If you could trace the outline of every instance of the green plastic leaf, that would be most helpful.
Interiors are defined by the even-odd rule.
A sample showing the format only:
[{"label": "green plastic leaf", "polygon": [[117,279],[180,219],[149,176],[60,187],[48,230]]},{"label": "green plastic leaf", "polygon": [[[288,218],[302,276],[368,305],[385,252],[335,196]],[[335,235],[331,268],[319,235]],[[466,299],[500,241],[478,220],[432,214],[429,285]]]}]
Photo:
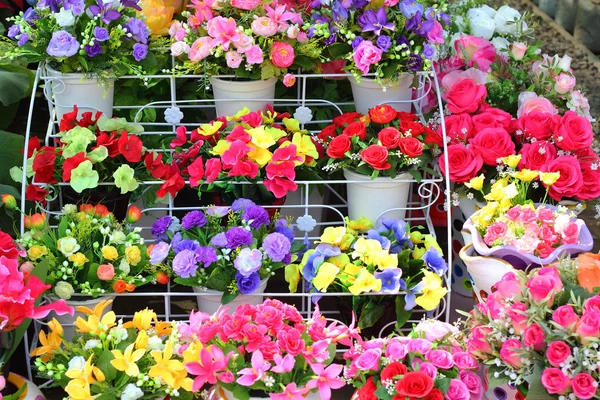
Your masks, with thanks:
[{"label": "green plastic leaf", "polygon": [[386,400],[390,400],[393,398],[392,397],[384,386],[380,386],[375,392],[375,395],[377,399]]},{"label": "green plastic leaf", "polygon": [[406,303],[404,295],[397,295],[395,299],[396,319],[396,329],[399,330],[403,327],[411,316],[412,312],[405,310]]},{"label": "green plastic leaf", "polygon": [[97,367],[103,372],[105,376],[107,381],[109,382],[115,379],[117,375],[117,370],[111,365],[110,361],[114,359],[112,352],[107,350],[101,354],[96,363]]},{"label": "green plastic leaf", "polygon": [[233,389],[232,393],[233,393],[234,398],[238,400],[248,400],[250,399],[250,395],[248,389],[240,385],[236,385]]},{"label": "green plastic leaf", "polygon": [[207,281],[207,287],[211,289],[223,292],[227,292],[227,288],[234,278],[232,273],[230,271],[229,273],[224,270],[214,269]]},{"label": "green plastic leaf", "polygon": [[25,68],[19,66],[3,65],[0,68],[0,103],[5,106],[15,103],[26,97],[30,89],[30,72]]},{"label": "green plastic leaf", "polygon": [[238,295],[238,293],[230,293],[224,292],[221,298],[221,304],[224,305],[231,303]]},{"label": "green plastic leaf", "polygon": [[438,389],[444,394],[446,394],[449,388],[451,381],[451,379],[447,378],[439,378],[441,379],[436,379],[435,382],[434,387]]},{"label": "green plastic leaf", "polygon": [[547,400],[549,397],[548,393],[544,387],[541,382],[541,376],[544,369],[544,365],[543,361],[539,361],[534,364],[534,368],[533,372],[525,377],[525,379],[528,383],[528,390],[526,400]]},{"label": "green plastic leaf", "polygon": [[376,304],[369,298],[368,302],[364,306],[361,311],[358,324],[361,329],[363,329],[371,327],[382,318],[385,308],[385,304]]},{"label": "green plastic leaf", "polygon": [[338,59],[342,59],[348,54],[352,52],[352,49],[350,45],[343,43],[334,43],[327,47],[327,49],[332,59],[336,60]]}]

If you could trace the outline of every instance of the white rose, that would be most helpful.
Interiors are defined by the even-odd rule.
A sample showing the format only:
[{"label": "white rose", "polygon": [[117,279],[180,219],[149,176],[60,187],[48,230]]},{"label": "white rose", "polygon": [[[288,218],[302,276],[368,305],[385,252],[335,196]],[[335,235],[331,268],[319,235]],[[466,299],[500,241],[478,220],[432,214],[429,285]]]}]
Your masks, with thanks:
[{"label": "white rose", "polygon": [[83,371],[86,363],[86,359],[84,357],[80,356],[75,356],[69,361],[68,366],[68,371],[76,370],[81,371]]},{"label": "white rose", "polygon": [[60,281],[56,283],[54,290],[55,294],[60,298],[66,300],[70,299],[74,293],[74,290],[71,284],[67,282],[63,281]]},{"label": "white rose", "polygon": [[77,206],[73,204],[66,204],[62,209],[62,213],[65,215],[75,214],[77,211]]},{"label": "white rose", "polygon": [[189,52],[190,48],[190,46],[186,43],[182,41],[177,41],[171,45],[171,54],[176,57]]},{"label": "white rose", "polygon": [[500,34],[508,34],[515,35],[517,32],[517,24],[513,23],[521,18],[521,14],[516,10],[506,5],[499,8],[494,17],[494,20],[496,24],[496,32]]},{"label": "white rose", "polygon": [[556,233],[561,234],[564,230],[566,226],[570,223],[570,216],[566,214],[562,214],[556,218],[554,228]]},{"label": "white rose", "polygon": [[482,14],[478,16],[470,19],[470,31],[473,36],[481,37],[485,39],[490,40],[494,34],[496,27],[494,20],[486,14]]},{"label": "white rose", "polygon": [[483,6],[481,7],[469,9],[466,15],[468,19],[474,19],[474,18],[482,16],[487,17],[494,18],[496,11],[490,7],[488,6]]},{"label": "white rose", "polygon": [[565,54],[560,60],[557,66],[557,68],[561,69],[561,70],[566,72],[570,71],[570,69],[572,58],[569,56]]},{"label": "white rose", "polygon": [[502,37],[495,37],[492,41],[491,39],[491,43],[496,49],[498,54],[499,53],[504,53],[504,50],[508,49],[510,42],[506,39]]},{"label": "white rose", "polygon": [[287,28],[287,32],[286,33],[289,38],[295,39],[300,31],[297,25],[291,25]]},{"label": "white rose", "polygon": [[70,256],[77,252],[80,248],[80,246],[75,238],[71,237],[65,237],[57,240],[57,247],[60,252],[66,257]]},{"label": "white rose", "polygon": [[141,389],[134,384],[131,383],[126,386],[121,394],[120,400],[136,400],[144,396],[144,394]]},{"label": "white rose", "polygon": [[60,12],[54,14],[55,19],[57,23],[60,27],[69,27],[75,24],[75,17],[72,12],[71,10],[67,10],[63,8],[61,8]]},{"label": "white rose", "polygon": [[123,272],[127,275],[130,273],[130,266],[128,262],[127,263],[126,258],[123,258],[120,263],[118,269]]},{"label": "white rose", "polygon": [[126,240],[126,235],[121,231],[114,231],[110,236],[110,242],[112,243],[121,244],[125,242]]},{"label": "white rose", "polygon": [[91,339],[87,341],[84,346],[84,349],[88,350],[93,349],[101,345],[101,341],[96,339]]},{"label": "white rose", "polygon": [[496,12],[497,11],[493,8],[485,4],[478,8],[482,11],[485,12],[488,16],[492,18],[495,16]]},{"label": "white rose", "polygon": [[164,345],[161,339],[157,336],[153,336],[148,339],[147,349],[148,351],[153,350],[158,350],[162,351],[164,347]]},{"label": "white rose", "polygon": [[127,330],[121,327],[116,327],[111,330],[111,334],[113,337],[117,342],[117,343],[125,340],[129,337],[128,336]]}]

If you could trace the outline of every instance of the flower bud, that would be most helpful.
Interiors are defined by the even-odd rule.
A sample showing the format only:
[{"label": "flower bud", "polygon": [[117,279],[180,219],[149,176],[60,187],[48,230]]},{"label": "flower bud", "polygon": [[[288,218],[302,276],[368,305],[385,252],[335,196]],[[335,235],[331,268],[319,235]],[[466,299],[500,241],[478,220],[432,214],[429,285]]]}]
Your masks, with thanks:
[{"label": "flower bud", "polygon": [[138,222],[141,217],[141,210],[137,207],[133,205],[129,207],[127,214],[127,222],[130,223],[134,223]]},{"label": "flower bud", "polygon": [[2,202],[7,209],[14,209],[17,207],[17,203],[15,197],[9,194],[2,194],[0,197],[1,202]]}]

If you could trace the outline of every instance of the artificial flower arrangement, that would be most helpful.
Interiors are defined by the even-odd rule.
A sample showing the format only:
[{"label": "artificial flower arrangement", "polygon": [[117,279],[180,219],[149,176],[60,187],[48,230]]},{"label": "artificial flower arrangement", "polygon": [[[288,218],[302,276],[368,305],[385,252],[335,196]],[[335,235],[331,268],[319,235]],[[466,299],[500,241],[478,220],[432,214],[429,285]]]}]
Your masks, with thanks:
[{"label": "artificial flower arrangement", "polygon": [[139,234],[140,228],[132,229],[128,226],[117,222],[112,214],[102,205],[81,204],[78,211],[76,205],[68,204],[63,207],[62,215],[58,217],[58,225],[56,229],[50,227],[43,212],[25,217],[25,233],[16,241],[26,249],[26,261],[34,265],[47,260],[49,264],[46,282],[52,286],[52,291],[57,297],[67,300],[75,293],[95,297],[110,293],[122,293],[134,291],[136,287],[155,281],[149,267],[148,256],[144,240]]},{"label": "artificial flower arrangement", "polygon": [[294,242],[294,235],[287,220],[271,217],[265,209],[246,199],[237,199],[231,207],[209,207],[205,211],[195,210],[188,213],[182,218],[181,223],[174,217],[167,216],[159,218],[152,226],[152,235],[157,241],[150,249],[150,264],[155,265],[165,265],[169,267],[176,283],[188,286],[199,286],[223,292],[222,303],[227,304],[241,294],[249,294],[254,292],[270,277],[278,270],[293,262],[302,245]]},{"label": "artificial flower arrangement", "polygon": [[345,60],[347,65],[343,69],[352,74],[358,82],[363,75],[374,73],[376,82],[393,82],[402,74],[431,69],[436,45],[444,43],[444,26],[450,24],[450,16],[446,13],[447,5],[444,1],[398,0],[383,2],[356,1],[352,2],[336,0],[332,2],[324,1],[316,1],[312,2],[309,36],[319,37],[323,41],[332,60]]},{"label": "artificial flower arrangement", "polygon": [[195,393],[207,385],[215,385],[213,399],[248,399],[252,392],[263,393],[273,400],[300,399],[313,393],[323,400],[330,400],[332,390],[346,385],[341,376],[343,365],[332,364],[337,344],[349,345],[352,340],[360,337],[357,330],[334,322],[329,324],[317,309],[309,319],[305,320],[293,306],[269,298],[261,304],[257,305],[244,304],[238,307],[231,315],[226,312],[226,307],[212,316],[199,312],[192,312],[189,324],[182,323],[177,328],[183,349],[189,352],[196,351],[196,359],[185,363],[186,371],[195,376],[192,388]]},{"label": "artificial flower arrangement", "polygon": [[[49,192],[47,187],[38,186],[37,184],[55,185],[60,182],[69,182],[68,188],[77,193],[98,188],[100,183],[112,183],[121,194],[133,193],[139,186],[138,181],[150,176],[142,161],[144,157],[151,158],[153,154],[146,151],[139,136],[144,131],[140,125],[130,124],[123,118],[108,118],[100,113],[83,112],[81,119],[77,120],[78,109],[76,105],[73,111],[64,115],[59,126],[60,131],[57,146],[41,146],[39,139],[35,137],[30,139],[28,149],[28,165],[27,176],[36,184],[30,183],[26,189],[26,199],[44,203]],[[14,180],[20,182],[22,178],[22,170],[18,167],[13,167],[10,172]],[[114,189],[112,185],[103,187],[108,191]]]},{"label": "artificial flower arrangement", "polygon": [[344,355],[346,362],[344,376],[358,390],[352,399],[361,400],[393,399],[452,400],[481,400],[483,396],[483,383],[477,372],[480,368],[479,362],[466,351],[464,337],[457,327],[443,322],[432,320],[423,320],[406,336],[393,336],[368,340],[358,339]]},{"label": "artificial flower arrangement", "polygon": [[142,18],[135,13],[141,9],[137,0],[126,0],[111,2],[84,0],[41,0],[21,14],[7,19],[15,24],[9,28],[8,35],[14,47],[3,56],[7,58],[23,57],[30,63],[45,61],[51,67],[64,73],[83,73],[104,78],[125,75],[132,72],[141,76],[144,72],[144,65],[154,59],[149,48],[150,30]]},{"label": "artificial flower arrangement", "polygon": [[[6,365],[17,348],[32,319],[39,319],[45,317],[52,311],[59,315],[70,314],[74,313],[73,307],[68,306],[63,299],[40,306],[41,295],[52,286],[44,284],[43,280],[47,271],[48,263],[41,263],[35,267],[29,262],[20,262],[18,257],[23,256],[22,251],[7,233],[0,231],[0,294],[0,334],[3,344],[0,348],[0,370],[7,373]],[[4,378],[0,372],[0,378]]]},{"label": "artificial flower arrangement", "polygon": [[[561,115],[550,101],[532,92],[520,93],[520,108],[515,119],[506,111],[487,105],[489,97],[485,84],[464,76],[454,83],[446,95],[447,107],[452,114],[444,119],[448,140],[449,179],[456,184],[456,193],[460,195],[472,195],[481,200],[482,194],[487,194],[492,183],[500,178],[504,171],[542,171],[546,173],[558,173],[560,177],[548,181],[538,178],[530,188],[539,189],[537,195],[533,190],[527,197],[539,202],[545,195],[544,186],[553,201],[570,200],[590,202],[600,197],[600,158],[592,148],[593,138],[592,126],[588,119],[570,110]],[[445,172],[444,158],[440,156],[439,167]],[[475,185],[480,186],[481,181],[485,190],[469,190]]]},{"label": "artificial flower arrangement", "polygon": [[[373,229],[373,224],[369,220],[347,221],[346,227],[326,227],[315,249],[308,250],[304,255],[299,265],[293,264],[286,267],[286,280],[290,283],[290,292],[295,292],[301,275],[310,286],[310,292],[332,292],[351,293],[354,297],[339,297],[342,302],[346,299],[351,300],[351,308],[358,317],[358,327],[363,329],[372,327],[382,319],[387,307],[396,307],[394,312],[399,328],[408,320],[414,307],[419,306],[427,311],[433,311],[447,292],[442,280],[448,268],[441,249],[432,235],[424,235],[417,230],[413,229],[404,221],[383,218],[381,227],[377,230]],[[386,296],[359,296],[366,293],[378,293]]]},{"label": "artificial flower arrangement", "polygon": [[349,169],[357,173],[375,178],[379,176],[384,176],[394,178],[403,171],[407,171],[419,179],[423,170],[433,173],[433,169],[426,167],[437,153],[442,143],[436,133],[428,127],[417,121],[418,117],[412,113],[398,112],[389,105],[382,105],[370,109],[367,116],[356,112],[346,113],[333,119],[332,123],[323,129],[317,136],[318,143],[322,146],[327,157],[322,158],[320,167],[329,174],[342,169]]},{"label": "artificial flower arrangement", "polygon": [[469,352],[490,368],[487,374],[491,386],[508,383],[514,385],[527,398],[559,399],[564,398],[591,399],[599,396],[597,359],[600,336],[600,297],[594,292],[600,285],[598,271],[600,259],[597,254],[585,253],[574,260],[564,259],[555,265],[532,270],[508,272],[495,286],[497,290],[492,293],[470,313],[467,323]]},{"label": "artificial flower arrangement", "polygon": [[[177,134],[170,144],[174,150],[171,161],[163,162],[161,153],[145,161],[154,178],[166,180],[156,193],[159,198],[170,194],[174,197],[185,185],[184,177],[189,178],[190,188],[198,187],[200,192],[217,192],[223,196],[222,200],[230,204],[234,200],[240,198],[248,198],[263,204],[271,203],[276,199],[283,199],[289,191],[294,191],[298,188],[295,182],[297,174],[309,178],[318,178],[312,166],[316,165],[319,155],[309,132],[300,128],[300,123],[287,114],[275,113],[270,106],[268,112],[250,112],[246,107],[234,116],[218,119],[193,130],[190,135],[184,126],[177,129]],[[225,120],[234,121],[233,125],[227,125]],[[253,184],[237,184],[233,182],[249,182]],[[168,168],[169,163],[177,168]]]},{"label": "artificial flower arrangement", "polygon": [[169,31],[171,38],[171,55],[182,58],[183,64],[177,65],[176,70],[184,72],[200,72],[209,76],[230,75],[236,78],[256,80],[263,80],[286,75],[285,85],[291,86],[295,80],[287,71],[295,70],[301,67],[310,70],[315,62],[320,60],[322,50],[315,39],[309,39],[303,28],[303,19],[301,11],[281,2],[264,2],[257,0],[242,0],[208,1],[194,0],[187,6],[193,10],[182,13],[188,21],[173,23]]},{"label": "artificial flower arrangement", "polygon": [[39,336],[40,347],[33,350],[31,354],[35,357],[35,367],[39,377],[53,380],[53,385],[63,388],[69,400],[88,399],[112,399],[131,400],[157,398],[164,398],[169,395],[184,400],[193,398],[191,394],[192,383],[184,364],[196,359],[193,349],[189,348],[181,354],[177,352],[179,341],[173,323],[158,321],[156,314],[151,310],[146,309],[135,313],[132,321],[125,323],[121,320],[117,321],[115,313],[110,311],[102,315],[105,308],[110,304],[111,300],[104,300],[92,310],[86,307],[77,307],[77,311],[86,315],[78,317],[75,323],[77,335],[70,341],[65,341],[63,328],[55,318],[48,324],[49,332],[40,331]]}]

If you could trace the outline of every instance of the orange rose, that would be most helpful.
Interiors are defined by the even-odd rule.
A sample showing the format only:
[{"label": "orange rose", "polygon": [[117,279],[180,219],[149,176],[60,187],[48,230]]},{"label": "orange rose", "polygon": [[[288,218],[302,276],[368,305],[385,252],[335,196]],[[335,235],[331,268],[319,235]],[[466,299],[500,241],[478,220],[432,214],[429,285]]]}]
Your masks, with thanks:
[{"label": "orange rose", "polygon": [[113,290],[117,293],[121,294],[125,292],[126,288],[127,285],[125,281],[121,280],[118,280],[113,283]]},{"label": "orange rose", "polygon": [[600,287],[600,254],[588,253],[578,255],[578,279],[581,286],[592,293],[595,287]]},{"label": "orange rose", "polygon": [[372,121],[379,124],[385,124],[390,122],[397,118],[397,111],[389,105],[385,104],[384,105],[380,105],[370,109],[369,112],[369,116]]}]

